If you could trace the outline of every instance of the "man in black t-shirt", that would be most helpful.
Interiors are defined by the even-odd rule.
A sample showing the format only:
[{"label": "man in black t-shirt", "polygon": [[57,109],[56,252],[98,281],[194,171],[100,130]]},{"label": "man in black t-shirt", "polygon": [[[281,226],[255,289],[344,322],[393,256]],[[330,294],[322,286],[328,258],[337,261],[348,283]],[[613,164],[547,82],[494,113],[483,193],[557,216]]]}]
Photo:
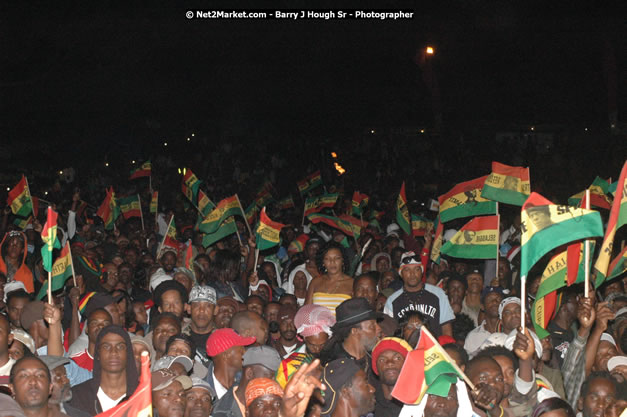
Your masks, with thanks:
[{"label": "man in black t-shirt", "polygon": [[384,308],[384,313],[402,322],[407,314],[413,311],[421,312],[425,319],[425,324],[435,337],[445,334],[452,337],[452,321],[455,317],[447,297],[443,290],[435,286],[424,283],[422,278],[424,270],[421,260],[414,252],[407,252],[402,255],[399,272],[403,281],[403,288],[393,293],[388,299]]},{"label": "man in black t-shirt", "polygon": [[[182,333],[187,334],[194,342],[199,347],[204,347],[210,334],[215,328],[213,318],[216,302],[216,293],[214,289],[208,286],[194,286],[190,291],[188,312],[190,313],[191,319],[188,324],[182,329]],[[209,360],[203,348],[198,348],[195,353],[198,360],[204,364]]]}]

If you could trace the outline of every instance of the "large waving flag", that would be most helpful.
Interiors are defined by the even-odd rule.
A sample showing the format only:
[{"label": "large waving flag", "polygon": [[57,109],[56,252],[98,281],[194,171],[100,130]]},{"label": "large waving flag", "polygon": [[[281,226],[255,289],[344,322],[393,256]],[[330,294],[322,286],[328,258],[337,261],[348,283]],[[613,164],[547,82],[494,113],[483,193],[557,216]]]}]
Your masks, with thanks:
[{"label": "large waving flag", "polygon": [[[73,275],[72,266],[72,260],[69,241],[68,243],[67,241],[59,256],[55,261],[52,267],[51,276],[52,274],[52,284],[51,288],[52,292],[56,291],[64,287],[66,280]],[[47,292],[49,283],[47,279],[43,284],[43,285],[36,298],[40,299],[44,298]]]},{"label": "large waving flag", "polygon": [[421,328],[420,338],[415,350],[408,353],[396,383],[391,394],[395,398],[406,404],[419,404],[426,393],[443,397],[448,396],[451,385],[456,383],[458,378],[463,378],[447,359],[442,347],[434,340],[430,334]]},{"label": "large waving flag", "polygon": [[[608,197],[610,184],[606,181],[597,176],[589,188],[590,192],[590,205],[593,206],[606,209],[610,209],[611,205],[611,200],[609,196]],[[572,206],[585,206],[581,204],[582,200],[585,197],[586,189],[572,196],[568,200],[568,204]]]},{"label": "large waving flag", "polygon": [[33,205],[27,180],[25,176],[23,176],[19,182],[14,188],[9,191],[8,196],[7,203],[11,208],[13,214],[24,217],[27,217],[31,215],[33,211]]},{"label": "large waving flag", "polygon": [[452,257],[474,259],[492,259],[497,257],[498,250],[499,220],[497,216],[475,217],[465,225],[448,241],[441,247],[441,253]]},{"label": "large waving flag", "polygon": [[60,249],[60,243],[57,238],[57,213],[53,211],[51,207],[48,207],[47,214],[47,220],[41,232],[41,237],[44,243],[43,248],[42,246],[41,251],[43,262],[43,266],[46,271],[51,272],[52,270],[52,255],[53,249]]},{"label": "large waving flag", "polygon": [[297,182],[297,184],[300,194],[303,195],[312,190],[322,185],[322,180],[320,171],[316,171],[303,179],[303,180]]},{"label": "large waving flag", "polygon": [[128,400],[123,402],[103,413],[97,414],[96,417],[152,417],[152,391],[149,354],[146,352],[141,355],[141,364],[140,379],[138,387]]},{"label": "large waving flag", "polygon": [[[569,268],[570,257],[567,249],[552,257],[542,273],[540,284],[537,291],[536,298],[531,310],[532,320],[536,333],[541,339],[549,335],[549,333],[546,329],[550,320],[553,318],[557,311],[557,290],[567,285],[567,272]],[[575,258],[578,264],[575,282],[583,282],[585,277],[585,269],[583,252],[584,250],[584,243],[580,242],[573,245],[577,250],[577,257]],[[594,251],[593,245],[590,252]],[[590,269],[590,264],[586,267]]]},{"label": "large waving flag", "polygon": [[261,211],[258,225],[255,231],[257,249],[261,251],[275,246],[280,243],[280,231],[285,225],[271,220],[266,214],[265,206]]},{"label": "large waving flag", "polygon": [[609,267],[612,254],[615,235],[617,230],[627,223],[627,186],[626,182],[627,174],[627,161],[625,161],[618,182],[603,242],[597,259],[594,266],[597,273],[595,287],[597,288],[607,279],[608,275]]},{"label": "large waving flag", "polygon": [[313,213],[306,217],[314,224],[323,223],[328,225],[341,231],[348,236],[358,238],[360,234],[361,228],[367,226],[367,222],[362,222],[350,216],[345,215],[338,217],[317,213]]},{"label": "large waving flag", "polygon": [[203,234],[202,246],[206,248],[210,246],[216,242],[234,233],[238,232],[237,228],[236,223],[233,217],[229,217],[224,221],[214,233]]},{"label": "large waving flag", "polygon": [[132,171],[129,179],[132,180],[138,178],[151,176],[151,162],[149,161],[145,161],[141,166],[136,169]]},{"label": "large waving flag", "polygon": [[216,207],[215,205],[202,190],[199,190],[198,195],[198,200],[197,207],[200,213],[205,217]]},{"label": "large waving flag", "polygon": [[219,202],[214,210],[210,212],[208,216],[205,217],[199,226],[199,230],[204,233],[214,233],[225,220],[234,215],[242,215],[241,210],[236,196],[234,195],[224,199]]},{"label": "large waving flag", "polygon": [[407,206],[407,199],[405,189],[405,182],[403,182],[397,199],[396,206],[396,220],[399,226],[407,235],[411,235],[411,220],[409,210]]},{"label": "large waving flag", "polygon": [[476,179],[458,184],[449,191],[439,197],[440,221],[444,223],[459,218],[481,215],[492,214],[496,214],[496,202],[482,197],[481,193],[488,176],[484,176]]},{"label": "large waving flag", "polygon": [[530,194],[530,185],[529,168],[521,167],[514,167],[496,162],[492,162],[492,172],[486,179],[481,193],[481,197],[491,200],[497,201],[508,204],[522,206]]},{"label": "large waving flag", "polygon": [[534,266],[536,262],[551,250],[564,244],[578,240],[601,236],[603,232],[600,214],[596,211],[562,205],[556,205],[539,194],[533,192],[522,207],[521,218],[521,276],[527,276],[530,269]]},{"label": "large waving flag", "polygon": [[333,194],[324,194],[319,196],[307,198],[305,202],[304,211],[304,215],[307,216],[310,214],[318,212],[325,208],[332,208],[335,206],[338,196],[337,192]]},{"label": "large waving flag", "polygon": [[126,197],[120,198],[119,197],[118,202],[122,216],[126,219],[134,217],[142,217],[141,206],[139,196],[138,194]]},{"label": "large waving flag", "polygon": [[111,230],[120,214],[120,209],[117,203],[115,198],[115,194],[111,186],[107,191],[106,197],[101,205],[95,214],[103,220],[106,230]]}]

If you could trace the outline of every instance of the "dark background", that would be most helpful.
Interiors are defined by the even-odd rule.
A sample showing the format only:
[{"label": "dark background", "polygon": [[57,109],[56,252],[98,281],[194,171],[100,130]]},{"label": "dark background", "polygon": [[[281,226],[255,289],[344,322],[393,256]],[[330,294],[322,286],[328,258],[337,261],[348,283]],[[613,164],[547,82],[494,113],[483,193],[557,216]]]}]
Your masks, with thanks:
[{"label": "dark background", "polygon": [[[341,7],[414,9],[414,20],[356,20],[334,21],[308,20],[186,20],[185,11],[197,8],[311,8],[305,1],[202,3],[196,5],[154,2],[149,8],[104,1],[95,6],[61,2],[53,9],[44,1],[2,6],[0,70],[0,159],[4,183],[15,184],[21,172],[37,169],[40,176],[71,166],[83,173],[106,162],[126,175],[132,161],[167,155],[179,163],[218,153],[225,142],[252,144],[285,155],[287,159],[302,158],[289,181],[295,182],[320,161],[319,150],[341,150],[344,166],[356,166],[364,160],[353,151],[366,141],[388,144],[399,152],[423,158],[424,152],[450,166],[448,182],[457,182],[488,173],[490,159],[527,163],[545,182],[557,166],[561,171],[554,182],[575,181],[567,184],[572,193],[589,184],[596,175],[617,177],[627,152],[623,123],[627,94],[627,36],[625,12],[613,3],[571,2],[563,6],[534,2],[461,1],[457,2],[368,1],[341,3]],[[533,152],[517,157],[508,154],[509,145],[495,142],[495,134],[504,131],[524,132],[533,127],[552,136],[547,155],[539,159]],[[413,57],[428,44],[437,48],[432,63],[441,91],[443,122],[441,131],[434,131],[432,96]],[[608,92],[615,93],[619,124],[612,129],[608,117]],[[315,8],[339,8],[337,2],[319,1]],[[608,87],[608,71],[615,73],[616,85]],[[256,154],[250,150],[247,164],[257,163]],[[414,136],[397,133],[405,128],[415,129]],[[464,156],[477,162],[467,165],[459,159]],[[402,165],[419,160],[410,156]],[[562,161],[553,166],[553,155]],[[421,174],[420,165],[411,172]],[[427,180],[438,182],[437,175]]]}]

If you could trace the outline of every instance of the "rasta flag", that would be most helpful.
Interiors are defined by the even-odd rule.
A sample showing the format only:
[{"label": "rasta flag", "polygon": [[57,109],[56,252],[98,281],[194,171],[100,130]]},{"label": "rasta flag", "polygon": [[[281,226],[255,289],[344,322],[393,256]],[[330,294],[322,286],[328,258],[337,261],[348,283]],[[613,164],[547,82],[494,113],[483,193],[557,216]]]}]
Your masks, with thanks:
[{"label": "rasta flag", "polygon": [[458,184],[449,191],[438,198],[439,204],[440,221],[444,223],[459,218],[489,214],[496,214],[496,202],[482,197],[481,193],[488,176],[484,176],[479,178]]},{"label": "rasta flag", "polygon": [[265,206],[260,213],[260,217],[258,225],[255,231],[256,243],[257,248],[261,251],[275,246],[280,243],[280,231],[285,225],[271,220],[266,214]]},{"label": "rasta flag", "polygon": [[199,226],[199,230],[204,233],[214,233],[227,218],[234,215],[241,215],[241,210],[236,196],[235,195],[220,201],[214,210],[209,213]]},{"label": "rasta flag", "polygon": [[481,193],[481,197],[491,200],[514,205],[522,206],[530,194],[530,185],[529,168],[521,167],[514,167],[496,162],[492,162],[492,172],[486,179]]},{"label": "rasta flag", "polygon": [[149,177],[151,174],[151,162],[149,161],[145,161],[141,166],[136,169],[131,171],[130,180],[143,177]]},{"label": "rasta flag", "polygon": [[489,259],[496,258],[498,246],[499,224],[498,216],[475,217],[465,225],[448,241],[441,247],[441,253],[447,255],[458,258],[481,259]]},{"label": "rasta flag", "polygon": [[333,194],[325,194],[315,197],[306,198],[304,210],[305,217],[310,214],[318,212],[325,208],[332,208],[336,203],[339,194],[335,193]]},{"label": "rasta flag", "polygon": [[442,397],[447,397],[452,384],[462,377],[447,359],[442,347],[426,332],[421,328],[419,341],[415,349],[408,353],[396,383],[391,394],[395,398],[406,404],[419,404],[426,393]]},{"label": "rasta flag", "polygon": [[320,171],[316,171],[297,183],[298,188],[301,195],[305,194],[310,191],[322,185],[322,180]]},{"label": "rasta flag", "polygon": [[[617,230],[627,223],[627,160],[623,166],[617,185],[604,238],[599,254],[594,266],[597,273],[595,287],[598,288],[605,280],[618,275],[615,265],[614,270],[609,268],[613,249],[615,235]],[[622,269],[625,270],[625,266],[624,262],[618,262],[622,265]],[[624,253],[616,259],[624,257]]]},{"label": "rasta flag", "polygon": [[150,203],[150,213],[155,214],[157,213],[158,209],[158,191],[154,191],[152,194],[151,200]]},{"label": "rasta flag", "polygon": [[411,220],[409,212],[407,205],[407,199],[405,189],[405,184],[403,181],[397,200],[396,208],[397,206],[396,215],[396,220],[399,226],[407,235],[411,235]]},{"label": "rasta flag", "polygon": [[[611,200],[609,196],[608,197],[610,184],[606,181],[597,176],[589,188],[590,192],[590,205],[593,206],[606,209],[610,209],[611,205]],[[568,200],[568,204],[572,206],[583,206],[582,201],[586,194],[585,190],[571,196]]]},{"label": "rasta flag", "polygon": [[9,191],[8,196],[7,203],[11,208],[12,213],[19,216],[26,217],[32,214],[33,206],[27,180],[25,176],[23,176],[19,182],[14,188]]},{"label": "rasta flag", "polygon": [[202,190],[199,190],[198,197],[198,202],[197,207],[204,217],[205,217],[216,207],[213,203],[208,197]]},{"label": "rasta flag", "polygon": [[133,217],[141,217],[142,215],[140,201],[138,195],[134,195],[118,199],[118,202],[122,216],[126,219]]},{"label": "rasta flag", "polygon": [[[57,238],[57,213],[53,211],[51,207],[48,207],[47,214],[47,220],[42,230],[41,237],[44,244],[41,249],[41,251],[43,262],[43,266],[46,271],[51,272],[52,270],[52,255],[53,249],[60,249],[60,243]],[[33,292],[31,288],[29,292]]]},{"label": "rasta flag", "polygon": [[208,247],[218,241],[234,233],[238,232],[237,228],[236,223],[233,217],[229,217],[219,226],[217,230],[213,233],[204,234],[202,242],[203,247]]},{"label": "rasta flag", "polygon": [[412,214],[411,216],[412,222],[412,230],[413,236],[424,236],[427,231],[433,229],[434,222],[424,217]]},{"label": "rasta flag", "polygon": [[306,217],[314,224],[323,223],[339,230],[348,236],[358,238],[361,230],[360,224],[366,226],[367,226],[367,222],[362,223],[357,219],[346,215],[339,217],[331,216],[318,213],[314,213]]},{"label": "rasta flag", "polygon": [[[558,308],[557,304],[558,298],[557,290],[567,285],[567,274],[569,267],[570,257],[567,249],[551,258],[543,272],[534,303],[531,310],[532,321],[537,335],[542,339],[550,334],[546,329],[550,320],[554,317]],[[583,252],[584,248],[583,242],[579,242],[573,246],[580,250],[576,255],[580,255],[574,259],[579,261],[576,272],[576,283],[583,282],[585,278],[585,269]],[[590,252],[593,252],[593,245]]]},{"label": "rasta flag", "polygon": [[[59,256],[55,261],[52,267],[51,276],[52,274],[52,292],[56,291],[64,287],[66,279],[72,276],[72,259],[69,246],[71,245],[67,241]],[[37,299],[41,299],[46,295],[49,283],[46,279],[36,298]]]},{"label": "rasta flag", "polygon": [[439,264],[440,262],[441,248],[443,244],[443,223],[439,219],[439,215],[434,224],[435,228],[435,233],[431,250],[430,259],[433,263]]},{"label": "rasta flag", "polygon": [[555,248],[570,242],[595,237],[601,236],[603,232],[600,214],[596,211],[562,205],[556,205],[539,194],[533,192],[522,207],[521,218],[521,276],[527,276],[529,271],[537,261],[550,251]]},{"label": "rasta flag", "polygon": [[297,237],[289,244],[288,249],[288,254],[293,255],[291,254],[299,253],[303,251],[306,243],[309,239],[309,236],[305,234],[302,234]]},{"label": "rasta flag", "polygon": [[112,186],[107,191],[106,197],[101,205],[97,210],[96,215],[102,219],[106,230],[111,230],[120,214],[120,209],[117,204],[115,199],[115,195]]},{"label": "rasta flag", "polygon": [[277,203],[279,209],[284,210],[286,210],[295,207],[295,205],[292,197],[288,196]]},{"label": "rasta flag", "polygon": [[364,208],[368,205],[369,197],[365,194],[363,194],[358,191],[354,191],[352,199],[352,214],[359,217],[362,213]]},{"label": "rasta flag", "polygon": [[254,201],[246,208],[245,213],[246,221],[247,221],[250,226],[254,223],[255,217],[258,211],[258,207],[255,201]]},{"label": "rasta flag", "polygon": [[201,184],[200,180],[196,177],[190,169],[185,169],[185,174],[184,174],[181,186],[182,187],[182,191],[193,204],[197,204],[199,188]]}]

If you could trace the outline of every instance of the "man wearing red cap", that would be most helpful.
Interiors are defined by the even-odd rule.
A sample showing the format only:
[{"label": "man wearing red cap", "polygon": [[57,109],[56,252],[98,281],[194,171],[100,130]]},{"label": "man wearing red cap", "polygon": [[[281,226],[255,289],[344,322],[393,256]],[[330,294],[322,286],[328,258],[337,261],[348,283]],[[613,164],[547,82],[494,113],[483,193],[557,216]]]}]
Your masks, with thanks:
[{"label": "man wearing red cap", "polygon": [[403,404],[391,397],[391,393],[396,383],[408,353],[412,350],[411,346],[403,339],[392,337],[388,337],[382,339],[374,348],[372,354],[372,370],[379,378],[378,383],[375,384],[375,394],[376,404],[374,412],[376,416],[382,416],[393,417],[399,415]]},{"label": "man wearing red cap", "polygon": [[216,329],[209,337],[207,341],[206,348],[208,356],[212,358],[213,362],[209,365],[207,375],[205,379],[211,386],[214,390],[218,399],[225,395],[229,389],[236,383],[236,376],[242,369],[245,350],[244,346],[248,346],[255,342],[255,337],[243,337],[239,335],[231,328]]}]

